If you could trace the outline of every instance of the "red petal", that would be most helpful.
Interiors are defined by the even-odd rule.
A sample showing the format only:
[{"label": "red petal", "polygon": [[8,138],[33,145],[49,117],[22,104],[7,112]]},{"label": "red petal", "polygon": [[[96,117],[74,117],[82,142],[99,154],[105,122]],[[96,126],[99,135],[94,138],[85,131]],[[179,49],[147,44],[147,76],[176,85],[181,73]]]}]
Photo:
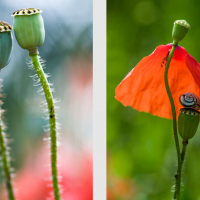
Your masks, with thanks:
[{"label": "red petal", "polygon": [[[172,115],[170,102],[166,92],[164,81],[164,76],[165,64],[161,65],[173,45],[169,44],[167,45],[162,45],[158,46],[154,52],[150,55],[142,59],[136,66],[122,81],[117,87],[115,91],[115,98],[119,101],[125,106],[130,106],[137,110],[151,113],[151,114],[167,118],[172,119]],[[177,46],[174,53],[170,66],[168,74],[168,79],[170,88],[174,101],[177,115],[181,106],[179,102],[179,96],[184,93],[187,92],[195,93],[198,96],[200,96],[200,90],[198,84],[200,85],[199,73],[196,69],[197,65],[199,67],[198,70],[200,70],[199,64],[188,54],[184,48]],[[197,78],[199,82],[194,82]]]},{"label": "red petal", "polygon": [[200,89],[200,65],[191,55],[187,54],[186,63],[187,66],[193,76],[193,77],[195,81],[198,85]]}]

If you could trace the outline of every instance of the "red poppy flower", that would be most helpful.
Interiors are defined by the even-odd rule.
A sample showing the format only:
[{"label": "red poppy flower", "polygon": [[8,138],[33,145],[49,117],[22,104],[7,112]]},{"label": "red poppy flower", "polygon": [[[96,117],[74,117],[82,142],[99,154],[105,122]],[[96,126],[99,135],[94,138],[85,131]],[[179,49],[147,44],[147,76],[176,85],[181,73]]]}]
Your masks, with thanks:
[{"label": "red poppy flower", "polygon": [[[172,44],[158,46],[154,52],[148,56],[144,57],[136,66],[122,81],[117,87],[115,91],[115,98],[119,101],[125,106],[130,106],[137,110],[146,112],[162,117],[172,119],[172,115],[170,102],[165,88],[164,79],[164,75],[165,67],[169,53],[172,47]],[[200,98],[200,64],[190,55],[187,52],[183,47],[177,46],[174,53],[173,57],[171,61],[168,73],[168,79],[171,92],[174,100],[176,111],[177,114],[181,107],[179,100],[180,95],[186,92],[194,93]]]}]

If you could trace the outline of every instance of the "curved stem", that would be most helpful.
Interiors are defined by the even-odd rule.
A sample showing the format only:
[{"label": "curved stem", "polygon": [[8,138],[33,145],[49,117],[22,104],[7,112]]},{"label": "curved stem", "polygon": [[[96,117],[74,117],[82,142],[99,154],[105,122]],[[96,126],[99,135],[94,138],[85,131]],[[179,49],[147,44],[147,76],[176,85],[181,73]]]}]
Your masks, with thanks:
[{"label": "curved stem", "polygon": [[48,107],[49,113],[50,132],[51,144],[51,161],[52,179],[53,187],[55,200],[59,200],[61,199],[60,194],[58,177],[57,166],[57,143],[56,124],[55,111],[52,93],[51,93],[49,84],[45,76],[45,74],[40,64],[37,48],[36,50],[37,52],[30,52],[29,50],[29,55],[31,58],[33,65],[38,77],[39,77],[46,99]]},{"label": "curved stem", "polygon": [[9,160],[8,156],[9,157],[8,153],[6,149],[6,145],[5,138],[3,131],[2,113],[2,111],[1,106],[0,108],[0,146],[2,161],[3,167],[5,178],[6,186],[9,200],[15,200],[14,194],[13,192],[13,188],[11,183],[11,179],[10,166]]},{"label": "curved stem", "polygon": [[173,129],[175,141],[176,148],[178,161],[178,172],[176,176],[176,184],[175,188],[174,199],[180,200],[180,192],[181,174],[181,162],[180,149],[178,137],[177,130],[176,113],[175,107],[172,95],[170,91],[169,85],[168,82],[168,71],[171,60],[173,56],[173,54],[177,45],[178,44],[173,44],[173,45],[168,58],[165,69],[164,77],[166,90],[170,101],[172,111],[173,121]]}]

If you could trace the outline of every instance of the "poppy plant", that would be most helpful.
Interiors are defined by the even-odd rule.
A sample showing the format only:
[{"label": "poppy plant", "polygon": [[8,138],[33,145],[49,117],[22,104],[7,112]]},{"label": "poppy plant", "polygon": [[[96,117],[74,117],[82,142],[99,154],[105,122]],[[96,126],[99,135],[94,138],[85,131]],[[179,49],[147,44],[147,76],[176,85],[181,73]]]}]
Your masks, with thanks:
[{"label": "poppy plant", "polygon": [[[171,119],[173,119],[173,129],[176,148],[178,161],[178,168],[175,177],[176,181],[175,185],[174,198],[172,199],[180,200],[181,172],[184,160],[187,145],[189,140],[195,135],[199,122],[199,117],[200,113],[196,110],[200,109],[199,103],[199,99],[192,103],[198,103],[188,107],[192,100],[193,101],[193,97],[198,98],[200,95],[200,64],[190,55],[187,52],[183,47],[177,45],[183,39],[190,28],[190,25],[184,20],[178,20],[174,22],[172,34],[173,42],[172,44],[162,45],[158,46],[154,52],[148,56],[143,58],[137,65],[122,81],[117,87],[115,91],[115,98],[125,106],[130,106],[140,111],[148,112],[154,115]],[[183,139],[182,143],[183,145],[182,152],[180,149],[177,128],[177,119],[179,119],[179,133]],[[180,118],[176,116],[180,111]],[[188,102],[182,102],[182,100],[188,100]],[[195,126],[195,128],[190,128]],[[195,121],[194,117],[195,114]]]},{"label": "poppy plant", "polygon": [[[170,102],[165,88],[164,77],[165,65],[170,52],[172,48],[172,44],[158,46],[153,53],[148,56],[144,57],[128,74],[117,87],[115,91],[115,98],[119,101],[125,106],[130,106],[139,111],[147,112],[157,116],[172,119],[172,114]],[[168,74],[168,79],[170,88],[174,101],[177,115],[181,107],[179,100],[180,95],[187,92],[193,93],[200,97],[200,65],[184,48],[180,46],[176,46],[175,51],[172,58]]]}]

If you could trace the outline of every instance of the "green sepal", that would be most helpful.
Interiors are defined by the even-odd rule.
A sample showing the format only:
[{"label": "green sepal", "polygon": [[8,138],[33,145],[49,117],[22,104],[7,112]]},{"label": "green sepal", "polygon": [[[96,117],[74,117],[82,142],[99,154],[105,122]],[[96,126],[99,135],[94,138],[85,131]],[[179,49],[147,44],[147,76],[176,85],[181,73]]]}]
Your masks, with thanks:
[{"label": "green sepal", "polygon": [[197,130],[199,123],[199,116],[200,112],[199,112],[196,110],[189,108],[181,108],[180,111],[178,119],[178,125],[179,133],[183,140],[187,141],[188,140],[192,138],[195,134]]},{"label": "green sepal", "polygon": [[23,49],[31,49],[36,48],[42,45],[44,41],[45,37],[44,21],[40,13],[35,13],[37,14],[26,15],[28,14],[20,15],[15,15],[13,24],[15,36],[18,43]]},{"label": "green sepal", "polygon": [[172,33],[173,43],[176,44],[184,38],[190,28],[190,25],[184,20],[176,20],[174,23],[173,29]]}]

